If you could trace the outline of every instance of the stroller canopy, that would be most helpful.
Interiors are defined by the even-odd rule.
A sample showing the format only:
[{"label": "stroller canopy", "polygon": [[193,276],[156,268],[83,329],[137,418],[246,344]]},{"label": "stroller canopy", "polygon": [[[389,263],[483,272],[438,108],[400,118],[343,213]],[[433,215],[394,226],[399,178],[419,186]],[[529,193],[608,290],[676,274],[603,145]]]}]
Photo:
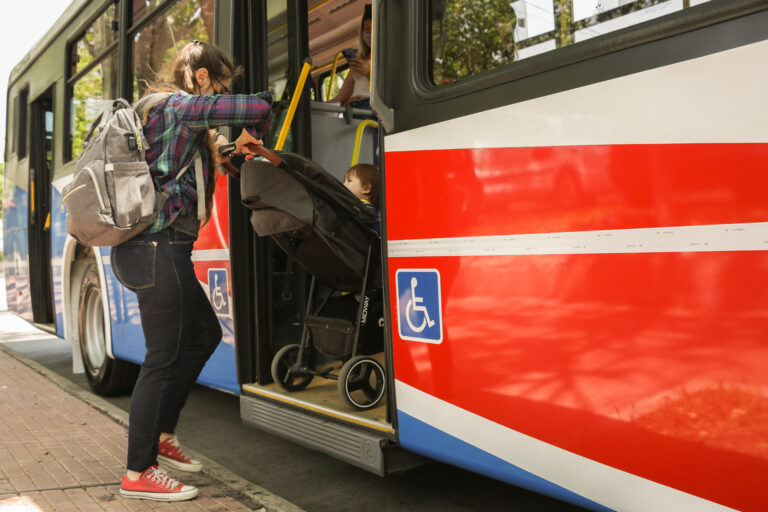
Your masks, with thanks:
[{"label": "stroller canopy", "polygon": [[283,165],[276,166],[266,160],[254,159],[241,166],[241,195],[243,204],[251,210],[251,224],[259,236],[271,236],[282,249],[300,265],[322,282],[338,290],[359,291],[365,271],[367,254],[379,238],[369,227],[375,220],[376,214],[372,207],[360,201],[333,176],[306,157],[290,153],[278,153]]}]

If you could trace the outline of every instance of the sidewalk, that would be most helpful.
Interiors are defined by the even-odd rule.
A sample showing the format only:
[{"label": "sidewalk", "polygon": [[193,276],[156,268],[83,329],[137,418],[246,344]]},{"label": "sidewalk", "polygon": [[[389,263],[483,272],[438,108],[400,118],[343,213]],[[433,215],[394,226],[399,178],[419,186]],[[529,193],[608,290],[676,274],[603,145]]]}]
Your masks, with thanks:
[{"label": "sidewalk", "polygon": [[204,464],[203,473],[193,474],[164,468],[174,478],[200,488],[198,497],[187,502],[167,503],[121,498],[118,486],[125,470],[128,413],[13,349],[14,343],[33,344],[46,353],[61,350],[61,340],[36,328],[16,315],[6,311],[4,275],[0,267],[0,512],[168,511],[202,511],[306,512],[299,507],[255,484],[247,481],[214,461],[189,449],[187,453]]},{"label": "sidewalk", "polygon": [[119,496],[119,482],[123,474],[127,435],[125,429],[104,414],[69,394],[12,356],[9,349],[0,346],[0,511],[130,511],[153,510],[216,511],[250,511],[204,476],[168,472],[201,489],[198,498],[187,502],[161,503],[124,499]]}]

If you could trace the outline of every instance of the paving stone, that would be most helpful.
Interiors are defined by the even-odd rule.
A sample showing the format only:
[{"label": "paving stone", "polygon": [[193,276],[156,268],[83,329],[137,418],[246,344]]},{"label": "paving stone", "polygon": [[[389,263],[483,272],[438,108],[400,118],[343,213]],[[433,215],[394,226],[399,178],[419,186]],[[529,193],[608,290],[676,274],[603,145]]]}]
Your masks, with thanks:
[{"label": "paving stone", "polygon": [[250,510],[204,476],[168,473],[184,482],[199,486],[199,498],[186,502],[166,503],[122,498],[119,494],[119,481],[123,475],[127,437],[125,428],[82,401],[66,392],[30,368],[0,350],[0,510],[39,512],[96,512],[171,511],[246,511]]}]

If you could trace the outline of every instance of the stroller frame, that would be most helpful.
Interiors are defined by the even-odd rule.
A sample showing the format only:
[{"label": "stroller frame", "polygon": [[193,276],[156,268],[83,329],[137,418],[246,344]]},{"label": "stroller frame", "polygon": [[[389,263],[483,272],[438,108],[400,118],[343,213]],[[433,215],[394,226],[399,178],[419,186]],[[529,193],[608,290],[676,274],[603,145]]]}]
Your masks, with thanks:
[{"label": "stroller frame", "polygon": [[[381,268],[374,258],[380,245],[378,236],[370,230],[363,219],[372,215],[353,204],[345,203],[346,188],[340,191],[289,167],[281,156],[261,146],[259,153],[274,166],[280,168],[296,181],[357,226],[365,236],[365,242],[358,244],[359,263],[365,262],[353,287],[350,280],[342,280],[341,284],[336,285],[324,280],[329,292],[322,300],[318,297],[320,279],[312,272],[304,319],[299,343],[286,345],[276,352],[272,361],[271,374],[276,383],[287,391],[292,392],[306,388],[315,376],[336,381],[339,393],[348,404],[359,410],[373,409],[383,398],[386,388],[386,377],[384,367],[373,357],[361,354],[361,336],[362,328],[380,320],[366,310],[369,306],[371,292],[378,289],[370,283],[376,279],[372,272]],[[322,315],[325,308],[339,291],[361,294],[356,306],[354,320]],[[338,374],[333,373],[333,366],[318,371],[313,364],[314,350],[343,363]],[[293,247],[292,239],[282,231],[272,235],[289,257],[288,268],[295,256],[286,247]],[[295,259],[303,266],[301,259]]]}]

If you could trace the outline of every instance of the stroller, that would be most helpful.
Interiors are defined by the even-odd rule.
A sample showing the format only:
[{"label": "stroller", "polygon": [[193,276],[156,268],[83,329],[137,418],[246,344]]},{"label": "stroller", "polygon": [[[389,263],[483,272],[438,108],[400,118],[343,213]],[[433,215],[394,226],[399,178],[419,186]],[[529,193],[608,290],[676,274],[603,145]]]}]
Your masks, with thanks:
[{"label": "stroller", "polygon": [[[243,163],[240,168],[242,203],[251,210],[251,224],[258,235],[271,237],[288,256],[288,267],[294,261],[312,276],[300,342],[282,347],[273,358],[271,371],[274,381],[288,392],[305,389],[315,376],[337,380],[338,391],[346,402],[358,410],[374,408],[384,396],[386,381],[383,365],[369,354],[383,352],[383,324],[379,249],[380,237],[368,227],[375,219],[374,210],[361,202],[335,178],[309,159],[292,153],[277,153],[262,147],[258,151],[262,157]],[[316,362],[329,358],[343,363],[337,376],[332,367],[317,369]]]}]

